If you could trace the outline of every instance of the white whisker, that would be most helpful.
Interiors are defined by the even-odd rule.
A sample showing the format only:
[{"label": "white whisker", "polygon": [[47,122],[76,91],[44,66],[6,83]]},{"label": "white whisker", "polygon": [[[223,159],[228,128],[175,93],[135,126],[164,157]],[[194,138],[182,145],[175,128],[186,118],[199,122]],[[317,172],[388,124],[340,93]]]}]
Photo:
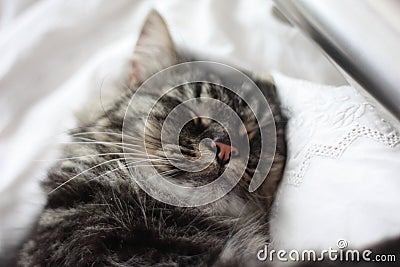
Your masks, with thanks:
[{"label": "white whisker", "polygon": [[[141,167],[154,166],[154,167],[158,166],[162,167],[163,166],[169,166],[165,164],[141,164],[137,165],[135,164],[139,162],[132,162],[130,163],[122,165],[124,166],[120,166],[118,167],[101,174],[87,181],[88,182],[90,182],[94,180],[102,177],[110,173],[112,173],[118,170],[122,170],[131,168],[132,167]],[[160,172],[160,174],[167,172],[168,171],[163,171],[165,172]],[[171,169],[170,171],[172,171]]]},{"label": "white whisker", "polygon": [[135,147],[143,147],[142,143],[141,145],[128,143],[124,142],[117,142],[103,141],[95,139],[84,137],[73,137],[81,140],[84,140],[92,142],[92,141],[95,142],[103,142],[113,144],[121,145],[121,146],[125,145]]},{"label": "white whisker", "polygon": [[[135,151],[141,151],[141,150],[129,147],[126,147],[127,145],[129,146],[129,144],[123,143],[116,143],[101,141],[86,141],[88,142],[80,141],[68,141],[64,142],[58,142],[61,144],[89,144],[87,145],[93,144],[97,144],[108,145],[118,147],[124,149]],[[139,145],[134,145],[137,146]]]},{"label": "white whisker", "polygon": [[88,134],[105,134],[119,136],[124,136],[134,139],[141,140],[140,138],[131,136],[132,135],[128,135],[124,133],[107,132],[98,132],[93,131],[89,132],[81,132],[70,134],[72,136],[76,136]]},{"label": "white whisker", "polygon": [[[147,156],[148,160],[159,159],[166,159],[164,158],[159,156],[153,155],[149,155],[143,152],[139,153],[135,152],[135,153],[112,152],[113,153],[104,153],[98,154],[84,155],[71,157],[61,158],[50,159],[36,160],[34,161],[62,161],[67,160],[80,159],[88,157],[98,157],[107,156],[118,155],[122,155],[135,156],[133,155],[140,156],[144,156],[142,157],[123,157],[126,159],[134,159],[132,158],[139,159],[145,159]],[[123,159],[122,156],[121,159]]]},{"label": "white whisker", "polygon": [[82,174],[87,172],[93,169],[101,166],[108,163],[116,161],[120,161],[121,159],[122,158],[118,158],[116,159],[108,160],[108,161],[101,163],[91,167],[90,168],[85,170],[70,178],[64,182],[59,185],[48,193],[49,194],[50,194],[57,190],[63,186],[68,183],[72,180],[78,177]]}]

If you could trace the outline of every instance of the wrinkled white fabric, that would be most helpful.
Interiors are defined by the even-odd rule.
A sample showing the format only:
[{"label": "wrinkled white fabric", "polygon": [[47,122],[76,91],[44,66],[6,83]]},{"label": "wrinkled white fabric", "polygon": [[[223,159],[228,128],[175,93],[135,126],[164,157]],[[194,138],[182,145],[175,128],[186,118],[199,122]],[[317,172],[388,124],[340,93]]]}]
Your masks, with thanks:
[{"label": "wrinkled white fabric", "polygon": [[400,215],[397,211],[400,206],[400,196],[398,192],[400,185],[400,126],[385,115],[378,106],[368,100],[352,87],[348,86],[335,87],[317,84],[291,78],[275,73],[274,77],[282,104],[283,111],[288,118],[287,133],[288,156],[283,181],[278,192],[272,213],[271,226],[272,241],[274,248],[287,250],[294,249],[301,250],[313,248],[323,250],[338,249],[337,242],[344,239],[350,248],[361,248],[400,234]]},{"label": "wrinkled white fabric", "polygon": [[142,23],[150,8],[154,7],[165,17],[177,46],[204,55],[211,60],[222,61],[257,72],[275,69],[292,76],[324,83],[337,84],[345,83],[335,69],[316,47],[295,29],[276,19],[272,14],[272,2],[263,0],[245,1],[216,1],[212,0],[196,1],[143,1],[121,0],[110,1],[100,0],[83,1],[73,0],[1,0],[0,5],[0,204],[0,252],[7,245],[17,242],[34,218],[45,198],[38,188],[38,180],[43,177],[50,162],[44,159],[56,158],[55,146],[67,129],[74,126],[73,114],[88,98],[96,102],[118,83],[118,78],[131,53]]}]

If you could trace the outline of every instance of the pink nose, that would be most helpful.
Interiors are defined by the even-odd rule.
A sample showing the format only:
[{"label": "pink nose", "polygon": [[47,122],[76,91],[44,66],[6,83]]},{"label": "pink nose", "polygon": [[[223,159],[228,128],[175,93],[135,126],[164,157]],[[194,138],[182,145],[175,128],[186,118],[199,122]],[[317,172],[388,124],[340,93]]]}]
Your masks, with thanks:
[{"label": "pink nose", "polygon": [[219,142],[215,142],[215,146],[217,147],[217,156],[218,160],[221,164],[225,164],[229,162],[231,155],[233,156],[237,156],[239,154],[237,149],[235,147]]}]

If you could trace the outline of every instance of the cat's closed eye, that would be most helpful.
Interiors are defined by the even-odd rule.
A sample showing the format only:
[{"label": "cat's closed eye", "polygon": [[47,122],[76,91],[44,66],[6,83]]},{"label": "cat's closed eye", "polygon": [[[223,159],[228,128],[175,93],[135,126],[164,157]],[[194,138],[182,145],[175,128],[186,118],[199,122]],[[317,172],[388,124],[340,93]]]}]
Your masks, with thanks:
[{"label": "cat's closed eye", "polygon": [[197,116],[193,118],[193,122],[197,131],[201,132],[208,128],[209,127],[211,123],[211,119],[205,117]]}]

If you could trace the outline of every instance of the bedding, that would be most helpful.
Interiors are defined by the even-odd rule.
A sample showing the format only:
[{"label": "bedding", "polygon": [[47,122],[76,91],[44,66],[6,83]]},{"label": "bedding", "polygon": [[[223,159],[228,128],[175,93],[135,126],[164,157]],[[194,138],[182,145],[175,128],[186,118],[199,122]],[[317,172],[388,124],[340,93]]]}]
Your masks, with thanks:
[{"label": "bedding", "polygon": [[338,240],[344,240],[349,248],[359,248],[382,241],[382,239],[394,237],[400,234],[400,215],[397,211],[400,206],[400,196],[398,192],[400,185],[400,125],[387,116],[380,108],[351,86],[328,86],[291,78],[276,72],[274,75],[284,114],[288,118],[287,131],[287,140],[288,156],[283,179],[273,209],[271,220],[272,245],[278,249],[296,249],[300,250],[313,248],[322,250],[332,248],[337,249]]}]

